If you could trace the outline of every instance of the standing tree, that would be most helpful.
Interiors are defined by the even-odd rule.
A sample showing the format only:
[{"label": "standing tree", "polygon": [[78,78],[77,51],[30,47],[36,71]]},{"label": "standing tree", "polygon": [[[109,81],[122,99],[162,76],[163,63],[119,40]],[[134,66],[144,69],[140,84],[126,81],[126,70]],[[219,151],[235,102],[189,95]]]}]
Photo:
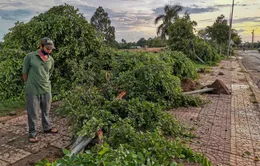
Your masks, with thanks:
[{"label": "standing tree", "polygon": [[199,30],[197,34],[199,38],[203,39],[205,41],[209,40],[211,38],[207,35],[209,35],[206,30],[207,29],[203,29]]},{"label": "standing tree", "polygon": [[125,39],[123,39],[120,41],[124,44],[126,44],[127,43]]},{"label": "standing tree", "polygon": [[165,40],[168,35],[168,29],[172,23],[173,22],[177,19],[179,18],[179,17],[178,13],[182,11],[183,7],[179,5],[165,5],[164,10],[164,14],[159,15],[155,20],[155,24],[158,24],[160,20],[162,22],[161,26],[160,24],[157,30],[157,35],[160,35],[162,39],[164,39]]},{"label": "standing tree", "polygon": [[237,31],[234,29],[232,29],[231,35],[231,39],[232,39],[235,45],[240,45],[242,43],[242,39],[240,35],[238,35]]},{"label": "standing tree", "polygon": [[147,42],[145,38],[141,38],[137,41],[137,45],[143,47],[145,46]]},{"label": "standing tree", "polygon": [[171,49],[172,50],[177,51],[181,51],[185,54],[191,58],[193,58],[194,54],[193,48],[195,36],[194,33],[194,26],[198,25],[197,24],[195,21],[191,21],[188,13],[184,13],[186,14],[181,18],[176,19],[176,20],[169,28],[169,36],[168,45]]},{"label": "standing tree", "polygon": [[212,40],[216,41],[219,46],[220,50],[220,56],[222,53],[222,48],[223,44],[227,44],[228,42],[228,37],[229,27],[226,20],[224,15],[220,15],[222,16],[217,17],[217,19],[212,26],[208,26],[206,29],[207,32]]},{"label": "standing tree", "polygon": [[115,41],[115,29],[112,25],[111,27],[111,21],[109,17],[108,18],[108,14],[101,6],[96,9],[96,10],[90,21],[91,25],[95,27],[97,30],[99,32],[104,35],[104,39],[105,43],[109,44],[110,45],[114,45]]}]

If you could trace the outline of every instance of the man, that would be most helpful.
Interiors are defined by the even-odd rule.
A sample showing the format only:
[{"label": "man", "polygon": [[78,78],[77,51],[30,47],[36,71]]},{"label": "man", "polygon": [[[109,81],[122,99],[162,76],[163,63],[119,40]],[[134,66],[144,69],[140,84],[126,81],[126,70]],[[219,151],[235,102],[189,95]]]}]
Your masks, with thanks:
[{"label": "man", "polygon": [[43,129],[45,133],[58,133],[57,129],[51,127],[49,119],[49,112],[50,110],[52,97],[51,92],[51,86],[50,77],[54,69],[54,60],[50,54],[55,47],[53,41],[46,37],[41,39],[40,49],[34,52],[29,53],[24,59],[23,66],[23,77],[25,85],[26,101],[26,107],[28,116],[29,132],[29,142],[33,143],[38,142],[36,128],[38,117],[38,111],[40,107],[42,116],[42,123]]}]

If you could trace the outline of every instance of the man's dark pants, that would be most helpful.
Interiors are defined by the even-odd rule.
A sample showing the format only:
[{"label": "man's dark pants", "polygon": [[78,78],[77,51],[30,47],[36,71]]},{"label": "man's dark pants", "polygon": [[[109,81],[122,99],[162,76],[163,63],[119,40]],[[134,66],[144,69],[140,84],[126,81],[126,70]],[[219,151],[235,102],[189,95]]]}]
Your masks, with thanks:
[{"label": "man's dark pants", "polygon": [[29,137],[32,138],[36,137],[37,134],[36,127],[38,119],[38,115],[39,109],[41,109],[42,117],[42,124],[44,131],[47,131],[51,129],[52,128],[49,121],[49,114],[51,105],[51,101],[52,97],[51,93],[45,93],[47,94],[37,95],[27,94],[26,97],[26,107],[28,116],[29,132]]}]

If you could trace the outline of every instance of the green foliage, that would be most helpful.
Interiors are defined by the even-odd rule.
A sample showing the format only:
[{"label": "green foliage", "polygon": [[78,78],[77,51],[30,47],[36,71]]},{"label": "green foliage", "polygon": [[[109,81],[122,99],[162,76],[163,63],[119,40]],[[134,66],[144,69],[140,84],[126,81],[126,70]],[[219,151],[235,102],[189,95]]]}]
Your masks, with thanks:
[{"label": "green foliage", "polygon": [[148,47],[165,47],[166,45],[166,41],[161,39],[160,37],[153,37],[155,38],[151,38],[147,39],[146,44]]},{"label": "green foliage", "polygon": [[204,40],[197,38],[195,42],[195,51],[196,55],[202,59],[204,61],[208,63],[213,63],[211,62],[215,63],[219,61],[220,60],[220,56],[216,51],[209,43],[204,41]]},{"label": "green foliage", "polygon": [[216,40],[218,44],[221,44],[228,41],[228,37],[229,27],[227,24],[227,20],[226,20],[224,15],[220,15],[222,16],[217,17],[217,19],[211,27],[207,27],[206,31],[208,32],[210,37],[214,40]]},{"label": "green foliage", "polygon": [[227,24],[227,20],[226,20],[224,15],[220,15],[217,19],[213,24],[212,26],[208,26],[206,29],[206,33],[207,33],[209,38],[216,42],[219,46],[220,52],[221,55],[222,53],[222,47],[227,45],[228,44],[228,40],[229,26]]},{"label": "green foliage", "polygon": [[[74,134],[91,137],[95,137],[97,131],[101,129],[104,133],[104,141],[109,144],[111,148],[97,150],[98,146],[93,147],[91,153],[94,160],[85,160],[78,155],[73,158],[65,157],[58,162],[78,162],[83,163],[92,161],[94,163],[107,162],[120,164],[135,162],[139,164],[151,162],[160,164],[174,162],[178,163],[178,159],[184,159],[188,161],[202,162],[203,155],[199,157],[200,159],[193,158],[196,154],[185,148],[179,142],[176,148],[172,146],[176,143],[170,143],[163,136],[184,137],[192,137],[192,135],[170,115],[164,111],[166,107],[171,107],[180,105],[184,106],[200,104],[201,100],[197,98],[181,95],[180,82],[179,78],[173,75],[173,64],[162,59],[162,55],[143,53],[119,52],[114,54],[110,70],[106,71],[100,72],[99,79],[103,81],[101,85],[97,87],[84,84],[84,75],[75,77],[78,79],[74,89],[64,94],[66,96],[63,102],[63,106],[58,111],[69,116],[73,125]],[[176,59],[181,62],[178,58],[185,55],[181,53],[168,53],[163,55],[174,61]],[[127,92],[126,97],[120,101],[115,98],[122,89]],[[142,160],[135,160],[135,154],[142,154]],[[150,151],[143,151],[152,146],[155,148]],[[123,155],[120,153],[126,153],[130,155]],[[82,154],[87,158],[86,154]],[[112,155],[113,159],[109,157]],[[83,73],[87,71],[83,70]],[[102,157],[98,155],[102,154]]]},{"label": "green foliage", "polygon": [[214,63],[219,61],[220,57],[216,52],[216,51],[210,44],[205,42],[205,41],[209,34],[205,31],[199,31],[199,36],[205,40],[200,39],[194,35],[194,27],[196,24],[196,22],[190,20],[189,14],[185,14],[183,18],[177,19],[174,24],[173,23],[169,29],[169,37],[168,44],[170,49],[172,50],[181,51],[186,55],[193,60],[197,60],[199,56],[199,58],[208,63]]},{"label": "green foliage", "polygon": [[136,46],[140,46],[142,47],[146,46],[150,48],[151,47],[165,47],[166,45],[166,41],[162,39],[159,37],[153,37],[155,38],[150,38],[146,40],[145,38],[141,38],[136,42],[138,43],[132,42],[126,42],[126,40],[122,39],[121,43],[118,43],[118,48],[121,49],[129,49]]},{"label": "green foliage", "polygon": [[143,47],[146,45],[146,39],[145,38],[141,38],[137,41],[137,45]]},{"label": "green foliage", "polygon": [[235,45],[240,45],[242,43],[242,39],[240,35],[238,35],[238,32],[234,29],[232,29],[231,34],[231,38],[233,41]]},{"label": "green foliage", "polygon": [[3,47],[3,42],[0,42],[0,51]]},{"label": "green foliage", "polygon": [[104,35],[104,41],[108,44],[113,45],[115,42],[115,29],[112,25],[111,27],[111,21],[109,17],[108,18],[108,14],[101,6],[97,8],[93,16],[92,16],[90,21],[91,25],[95,27],[97,31]]},{"label": "green foliage", "polygon": [[186,55],[181,52],[173,51],[165,51],[159,55],[161,59],[168,63],[172,68],[172,74],[180,78],[181,79],[186,78],[190,78],[194,79],[197,78],[197,74],[196,69],[194,64]]},{"label": "green foliage", "polygon": [[166,135],[175,136],[184,136],[189,135],[182,126],[180,126],[176,120],[163,111],[164,107],[161,106],[155,103],[149,102],[143,99],[139,98],[135,98],[128,100],[113,100],[111,101],[106,99],[103,95],[103,93],[94,88],[91,89],[82,87],[78,87],[77,89],[66,94],[67,98],[64,100],[63,105],[59,110],[60,113],[69,115],[71,118],[71,123],[73,124],[74,132],[80,135],[86,135],[92,138],[98,130],[102,129],[110,136],[111,128],[116,122],[126,123],[131,126],[137,131],[152,131],[159,130]]},{"label": "green foliage", "polygon": [[203,156],[199,154],[195,154],[192,150],[183,145],[180,140],[170,141],[161,136],[161,134],[157,132],[152,133],[134,132],[131,126],[123,125],[123,127],[119,124],[113,127],[115,136],[112,138],[118,140],[121,136],[125,137],[128,136],[128,143],[118,144],[116,149],[106,144],[100,147],[94,152],[87,151],[78,155],[70,157],[68,152],[66,151],[66,156],[58,160],[53,163],[50,163],[46,160],[36,165],[41,166],[48,164],[52,165],[56,165],[59,163],[62,165],[75,165],[79,164],[88,165],[115,165],[120,166],[131,165],[135,165],[142,166],[140,165],[155,166],[180,166],[184,163],[180,162],[184,160],[192,164],[199,163],[203,166],[210,166],[211,164],[208,159]]},{"label": "green foliage", "polygon": [[169,36],[168,45],[171,50],[176,51],[181,51],[186,55],[190,57],[191,59],[195,59],[194,56],[194,50],[193,45],[194,47],[194,42],[195,36],[193,32],[194,31],[194,27],[196,24],[196,22],[190,20],[190,19],[189,15],[186,15],[182,18],[177,19],[170,27],[169,30]]},{"label": "green foliage", "polygon": [[115,87],[119,87],[120,89],[125,90],[128,94],[128,98],[133,98],[140,97],[153,102],[158,102],[163,103],[167,105],[173,102],[175,97],[179,95],[181,91],[180,85],[180,81],[177,76],[172,75],[172,68],[165,62],[160,60],[158,56],[154,54],[144,53],[135,53],[137,54],[130,53],[126,53],[122,56],[116,57],[118,59],[113,61],[112,78],[112,83],[116,85]]},{"label": "green foliage", "polygon": [[0,101],[4,101],[7,99],[13,100],[13,99],[18,97],[19,98],[23,97],[23,92],[24,88],[23,84],[24,85],[22,77],[22,72],[21,74],[22,69],[23,57],[25,56],[25,52],[19,51],[20,50],[2,49],[4,50],[0,50],[0,78],[1,82],[0,83]]},{"label": "green foliage", "polygon": [[9,111],[20,111],[22,107],[22,109],[24,112],[25,104],[26,103],[24,99],[20,99],[22,100],[12,100],[1,102],[0,103],[0,116],[4,116],[8,114],[9,113],[11,112]]}]

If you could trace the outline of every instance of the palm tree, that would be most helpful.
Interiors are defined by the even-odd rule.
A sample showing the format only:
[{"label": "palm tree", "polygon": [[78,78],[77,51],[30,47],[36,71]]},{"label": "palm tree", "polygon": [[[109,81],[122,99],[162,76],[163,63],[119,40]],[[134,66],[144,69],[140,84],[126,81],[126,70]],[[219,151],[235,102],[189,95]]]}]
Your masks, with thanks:
[{"label": "palm tree", "polygon": [[165,5],[164,10],[164,14],[159,15],[155,20],[155,24],[158,24],[160,20],[161,22],[162,20],[162,24],[158,27],[157,31],[157,35],[160,35],[162,39],[166,39],[166,36],[168,36],[168,29],[172,22],[178,18],[180,18],[179,17],[178,13],[182,11],[183,9],[184,8],[180,5]]}]

